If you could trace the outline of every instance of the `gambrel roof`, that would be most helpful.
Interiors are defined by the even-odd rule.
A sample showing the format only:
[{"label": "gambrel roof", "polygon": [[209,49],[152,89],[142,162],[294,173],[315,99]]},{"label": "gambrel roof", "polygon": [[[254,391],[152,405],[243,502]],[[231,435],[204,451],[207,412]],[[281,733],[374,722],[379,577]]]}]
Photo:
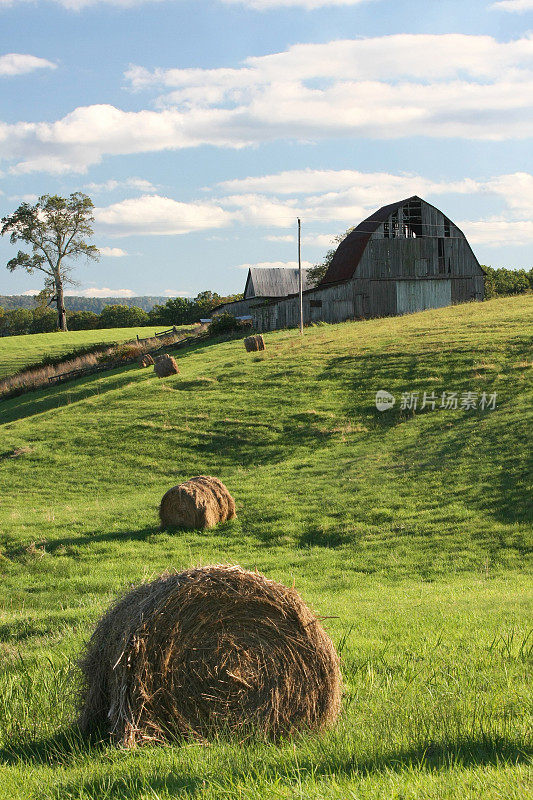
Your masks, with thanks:
[{"label": "gambrel roof", "polygon": [[413,200],[420,200],[418,196],[413,197],[382,207],[358,225],[340,244],[320,285],[338,282],[352,278],[372,235],[389,216],[404,205]]},{"label": "gambrel roof", "polygon": [[[266,268],[254,267],[249,269],[244,292],[244,298],[261,297],[279,298],[298,293],[299,289],[298,280],[298,268]],[[302,268],[303,286],[304,290],[310,287],[310,283],[308,276],[308,270]]]}]

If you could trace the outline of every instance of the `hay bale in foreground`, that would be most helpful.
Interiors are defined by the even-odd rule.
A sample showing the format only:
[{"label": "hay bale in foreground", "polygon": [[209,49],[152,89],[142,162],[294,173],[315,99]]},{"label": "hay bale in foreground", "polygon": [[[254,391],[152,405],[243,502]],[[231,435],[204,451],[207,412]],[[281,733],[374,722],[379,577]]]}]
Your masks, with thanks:
[{"label": "hay bale in foreground", "polygon": [[265,345],[263,336],[260,334],[247,337],[243,340],[247,352],[252,352],[256,351],[265,350]]},{"label": "hay bale in foreground", "polygon": [[300,730],[320,730],[333,723],[339,713],[341,690],[339,660],[331,640],[296,591],[236,566],[215,565],[163,576],[130,592],[112,606],[95,628],[80,666],[84,676],[83,703],[79,724],[84,732],[105,724],[115,741],[125,747],[183,736],[203,737],[219,734],[244,736],[255,733],[269,739]]},{"label": "hay bale in foreground", "polygon": [[177,362],[173,357],[167,354],[164,354],[156,357],[154,365],[154,370],[158,377],[167,377],[171,375],[179,373]]},{"label": "hay bale in foreground", "polygon": [[139,361],[139,365],[141,368],[145,368],[149,366],[154,365],[154,361],[153,357],[149,354],[145,354],[145,355],[141,357]]},{"label": "hay bale in foreground", "polygon": [[219,479],[211,476],[197,476],[168,490],[162,498],[159,513],[162,527],[175,526],[193,529],[202,529],[214,527],[218,523],[233,519],[236,515],[235,501],[226,487]]}]

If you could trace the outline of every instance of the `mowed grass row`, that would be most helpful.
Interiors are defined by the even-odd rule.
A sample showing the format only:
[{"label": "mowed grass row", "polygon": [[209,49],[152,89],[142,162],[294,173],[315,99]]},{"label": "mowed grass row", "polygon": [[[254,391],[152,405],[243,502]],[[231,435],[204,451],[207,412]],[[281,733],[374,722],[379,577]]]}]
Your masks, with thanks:
[{"label": "mowed grass row", "polygon": [[[267,351],[248,355],[239,341],[195,348],[179,354],[180,375],[159,381],[152,372],[128,369],[1,404],[2,568],[0,722],[3,795],[15,798],[253,798],[529,798],[531,623],[530,498],[531,298],[513,298],[395,318],[307,329],[303,342],[294,330],[266,335]],[[81,741],[68,726],[74,715],[76,678],[74,662],[95,621],[115,593],[166,568],[235,561],[296,587],[320,615],[342,654],[345,685],[344,710],[338,726],[324,737],[303,737],[275,746],[220,741],[207,747],[192,743],[125,753],[100,742]],[[238,519],[212,532],[169,533],[157,530],[157,503],[167,487],[201,472],[221,476],[238,501]],[[497,392],[496,410],[401,410],[401,392]],[[373,399],[380,388],[398,397],[393,411],[378,413]]]},{"label": "mowed grass row", "polygon": [[76,349],[102,343],[121,342],[135,339],[137,335],[141,338],[147,338],[153,336],[155,332],[164,330],[164,326],[156,328],[151,327],[117,328],[77,331],[45,333],[6,337],[0,338],[0,378],[16,373],[25,367],[41,361],[43,357],[48,356],[58,357],[71,352]]}]

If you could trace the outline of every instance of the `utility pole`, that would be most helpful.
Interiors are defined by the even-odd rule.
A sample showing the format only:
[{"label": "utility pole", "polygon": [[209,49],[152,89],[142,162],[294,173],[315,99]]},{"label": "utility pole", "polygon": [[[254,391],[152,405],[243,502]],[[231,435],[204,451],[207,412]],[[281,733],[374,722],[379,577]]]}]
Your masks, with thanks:
[{"label": "utility pole", "polygon": [[303,280],[302,276],[301,255],[301,220],[302,219],[298,218],[298,259],[299,281],[299,309],[300,331],[300,335],[304,336],[303,335]]}]

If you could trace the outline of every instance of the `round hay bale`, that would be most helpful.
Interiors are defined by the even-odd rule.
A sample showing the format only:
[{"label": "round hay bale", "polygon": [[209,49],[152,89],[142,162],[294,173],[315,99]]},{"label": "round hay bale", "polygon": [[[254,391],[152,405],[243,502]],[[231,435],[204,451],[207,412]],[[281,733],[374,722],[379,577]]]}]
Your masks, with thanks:
[{"label": "round hay bale", "polygon": [[339,661],[334,646],[315,616],[295,590],[237,566],[215,565],[162,576],[129,592],[110,608],[97,625],[80,664],[84,679],[79,725],[84,732],[105,725],[116,742],[126,747],[184,736],[206,737],[219,734],[258,735],[271,739],[300,730],[320,730],[333,723],[339,712],[341,692]]},{"label": "round hay bale", "polygon": [[141,368],[145,368],[149,366],[154,365],[154,361],[153,357],[149,354],[145,354],[145,355],[141,357],[139,361],[139,365]]},{"label": "round hay bale", "polygon": [[265,350],[265,345],[263,336],[259,334],[246,337],[243,341],[247,352],[252,352],[261,350]]},{"label": "round hay bale", "polygon": [[173,526],[194,529],[202,529],[214,527],[218,523],[232,519],[236,516],[235,501],[224,484],[217,478],[210,476],[197,476],[168,490],[162,498],[159,513],[162,527]]},{"label": "round hay bale", "polygon": [[158,377],[167,377],[171,375],[179,373],[177,362],[173,357],[167,354],[163,354],[155,358],[154,370]]}]

